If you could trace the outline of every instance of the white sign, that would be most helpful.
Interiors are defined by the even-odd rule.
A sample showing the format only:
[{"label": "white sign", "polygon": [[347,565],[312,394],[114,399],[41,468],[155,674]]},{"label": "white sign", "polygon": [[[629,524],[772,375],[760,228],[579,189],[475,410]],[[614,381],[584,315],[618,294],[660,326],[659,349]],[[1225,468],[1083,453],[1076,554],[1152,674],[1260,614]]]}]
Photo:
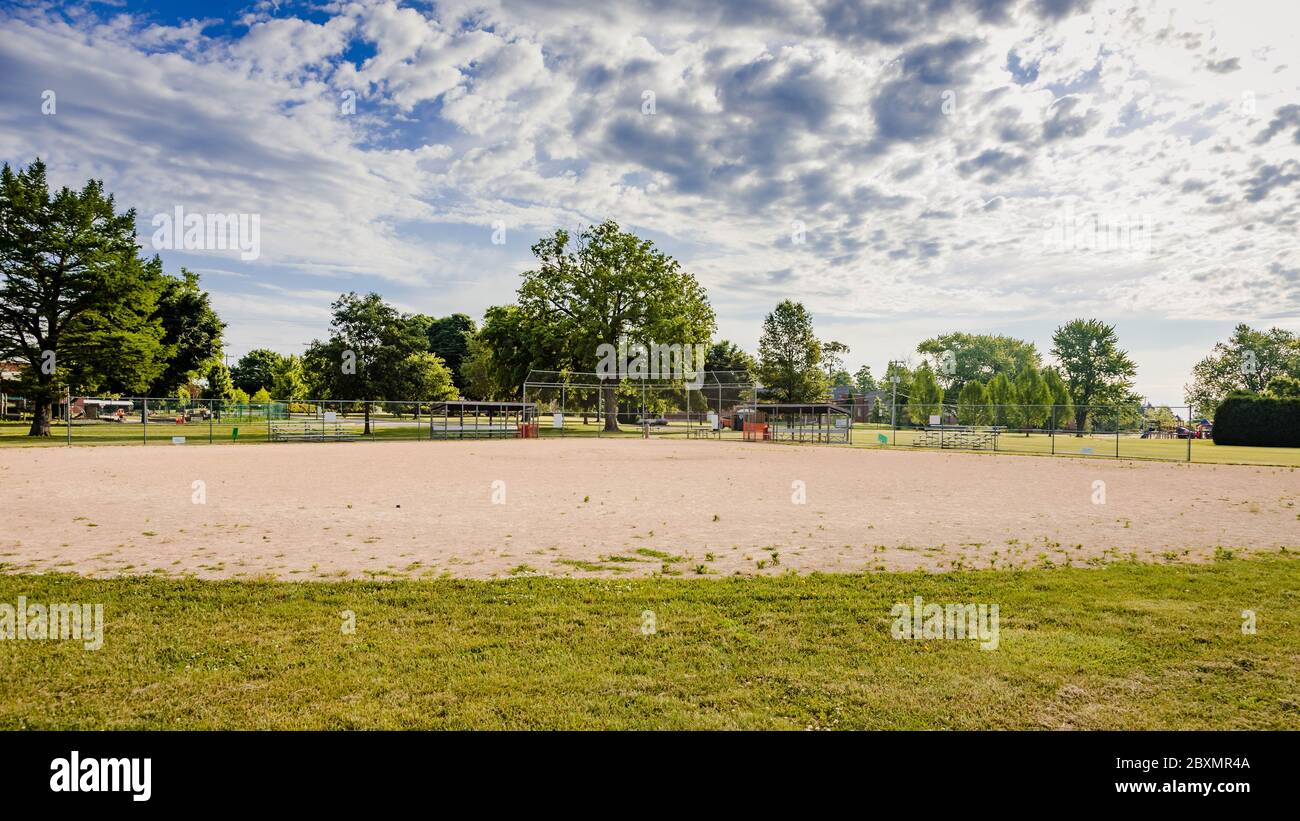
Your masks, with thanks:
[{"label": "white sign", "polygon": [[707,416],[709,424],[711,430],[716,431],[720,430],[720,423],[718,414],[714,412],[709,412]]},{"label": "white sign", "polygon": [[938,415],[929,415],[929,425],[934,426],[939,426],[941,423],[941,417]]},{"label": "white sign", "polygon": [[186,437],[182,436],[173,436],[171,438],[172,444],[177,445],[183,445],[186,441]]},{"label": "white sign", "polygon": [[325,411],[323,415],[323,421],[327,423],[337,423],[337,411]]},{"label": "white sign", "polygon": [[552,428],[563,428],[564,422],[564,417],[563,413],[557,413],[559,412],[553,414]]}]

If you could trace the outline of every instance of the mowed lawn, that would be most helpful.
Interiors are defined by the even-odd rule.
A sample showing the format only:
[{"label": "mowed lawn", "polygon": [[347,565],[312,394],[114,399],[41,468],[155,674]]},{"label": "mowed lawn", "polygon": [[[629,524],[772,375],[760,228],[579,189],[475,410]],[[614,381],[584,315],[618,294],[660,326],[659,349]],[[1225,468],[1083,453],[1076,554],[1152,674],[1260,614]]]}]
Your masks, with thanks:
[{"label": "mowed lawn", "polygon": [[[1208,565],[1117,564],[1104,568],[715,579],[425,581],[317,583],[215,582],[129,577],[98,581],[70,575],[0,575],[0,602],[103,603],[106,623],[103,648],[87,652],[78,641],[0,641],[0,728],[1300,728],[1300,559],[1285,552],[1247,559],[1225,557]],[[890,607],[919,595],[927,602],[998,604],[1001,646],[988,652],[969,640],[893,640]],[[1242,610],[1256,612],[1257,634],[1243,635]],[[355,613],[356,634],[343,633],[343,611]],[[644,611],[653,611],[656,630],[643,634]]]},{"label": "mowed lawn", "polygon": [[[269,426],[265,419],[224,421],[212,424],[199,421],[183,424],[152,422],[148,424],[79,422],[72,425],[72,446],[111,445],[172,446],[172,436],[185,436],[187,446],[214,444],[266,444],[269,439]],[[1188,441],[1175,439],[1145,439],[1128,433],[1117,440],[1113,435],[1091,434],[1086,436],[1009,433],[999,437],[998,454],[1049,455],[1111,459],[1116,458],[1188,461]],[[1209,440],[1191,440],[1191,461],[1195,463],[1300,467],[1300,448],[1224,446]],[[371,434],[365,438],[373,440],[412,441],[429,439],[428,419],[399,418],[375,415]],[[56,421],[48,438],[28,437],[29,423],[0,422],[0,447],[59,447],[68,445],[67,427]],[[918,434],[907,428],[898,431],[855,423],[852,446],[862,448],[895,447],[908,450]],[[579,415],[567,416],[562,430],[543,424],[539,430],[543,437],[568,436],[582,437],[609,436],[593,419],[584,423]],[[360,438],[364,423],[358,416],[346,418],[344,428]],[[654,436],[682,437],[684,427],[652,428]],[[641,428],[625,423],[618,435],[630,438],[641,437]],[[742,435],[727,429],[721,438],[739,441]]]}]

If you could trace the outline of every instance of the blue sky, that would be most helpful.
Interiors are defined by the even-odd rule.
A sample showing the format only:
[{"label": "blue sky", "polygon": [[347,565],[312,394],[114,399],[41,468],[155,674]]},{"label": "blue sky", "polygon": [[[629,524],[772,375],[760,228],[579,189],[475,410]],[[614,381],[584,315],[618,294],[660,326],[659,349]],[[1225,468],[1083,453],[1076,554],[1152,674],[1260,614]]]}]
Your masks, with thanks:
[{"label": "blue sky", "polygon": [[1300,170],[1300,63],[1289,40],[1300,19],[1294,3],[1071,0],[792,0],[788,2],[499,2],[393,3],[0,3],[0,160],[21,165],[40,155],[59,185],[100,177],[122,205],[137,208],[142,242],[151,243],[155,213],[257,213],[261,255],[247,262],[230,250],[160,251],[167,267],[197,270],[226,321],[231,356],[262,345],[293,353],[327,329],[329,302],[343,290],[376,290],[404,309],[439,315],[509,302],[539,235],[612,217],[662,245],[707,285],[722,335],[754,350],[763,316],[780,298],[799,298],[813,311],[820,335],[848,343],[850,367],[912,356],[920,340],[948,330],[1006,333],[1032,340],[1046,356],[1054,328],[1071,317],[1096,316],[1114,324],[1139,365],[1138,389],[1155,402],[1180,404],[1191,366],[1239,322],[1300,330],[1300,260],[1296,245]]}]

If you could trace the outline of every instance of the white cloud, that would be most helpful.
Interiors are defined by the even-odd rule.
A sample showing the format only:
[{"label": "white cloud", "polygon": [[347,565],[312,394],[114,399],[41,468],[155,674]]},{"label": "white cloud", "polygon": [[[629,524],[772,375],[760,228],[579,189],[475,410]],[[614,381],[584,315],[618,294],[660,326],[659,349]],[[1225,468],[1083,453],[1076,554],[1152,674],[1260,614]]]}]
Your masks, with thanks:
[{"label": "white cloud", "polygon": [[[1097,0],[1085,12],[1040,16],[1022,2],[1003,20],[963,1],[942,17],[926,17],[909,4],[623,4],[450,2],[430,11],[383,2],[336,3],[309,20],[271,9],[251,13],[233,34],[208,20],[166,23],[138,10],[109,17],[16,9],[0,15],[0,65],[13,80],[0,88],[0,155],[17,164],[42,155],[62,184],[97,177],[144,216],[173,208],[262,214],[262,259],[238,272],[281,289],[272,301],[221,275],[210,283],[234,314],[234,338],[271,313],[311,323],[321,318],[320,293],[373,288],[427,311],[474,310],[508,300],[532,239],[553,227],[612,217],[660,239],[709,285],[726,334],[752,340],[760,316],[776,299],[796,295],[858,347],[849,359],[883,364],[879,327],[977,330],[1033,317],[1145,317],[1154,322],[1264,320],[1300,316],[1300,264],[1295,246],[1300,148],[1280,111],[1296,102],[1300,65],[1289,65],[1285,37],[1299,13],[1247,3]],[[1069,202],[1075,213],[1112,223],[1135,217],[1151,225],[1149,254],[1044,247],[1044,235]],[[500,219],[510,227],[507,247],[490,245],[491,224]],[[58,115],[39,114],[42,89],[59,93]],[[807,244],[789,241],[795,220],[806,224]],[[357,92],[355,115],[339,108],[347,91]],[[645,91],[655,93],[655,113],[642,113]],[[231,270],[230,258],[208,259],[208,267]]]}]

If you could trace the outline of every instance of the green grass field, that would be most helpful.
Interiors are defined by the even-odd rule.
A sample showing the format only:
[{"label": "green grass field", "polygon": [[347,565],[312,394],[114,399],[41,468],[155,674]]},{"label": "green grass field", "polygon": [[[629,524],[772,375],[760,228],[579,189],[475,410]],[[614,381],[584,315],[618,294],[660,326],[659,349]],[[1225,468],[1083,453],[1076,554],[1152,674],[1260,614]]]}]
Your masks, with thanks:
[{"label": "green grass field", "polygon": [[[67,575],[0,575],[0,601],[104,603],[106,627],[102,649],[87,652],[78,642],[0,641],[0,728],[1224,728],[1300,728],[1300,558],[1287,553],[1197,565],[1116,564],[1103,569],[801,576],[731,579],[424,581],[321,583],[212,582],[141,578],[93,580]],[[1001,614],[1000,647],[989,652],[963,640],[898,641],[890,637],[890,606],[917,595],[931,602],[997,603]],[[1242,635],[1242,610],[1256,611],[1258,634]],[[657,632],[642,634],[642,612],[655,611]],[[344,610],[355,612],[356,634],[341,632]]]},{"label": "green grass field", "polygon": [[[269,427],[264,419],[214,423],[198,422],[181,425],[160,422],[143,425],[136,423],[74,423],[72,433],[73,445],[170,445],[172,436],[186,436],[186,445],[268,443]],[[998,453],[1112,458],[1187,461],[1189,441],[1173,439],[1141,439],[1133,435],[1119,436],[1099,434],[1082,437],[1060,434],[1054,437],[1044,434],[1003,434],[998,441]],[[1191,461],[1201,463],[1300,467],[1300,448],[1218,446],[1211,440],[1191,440]],[[428,419],[423,419],[418,427],[413,419],[376,416],[368,441],[412,441],[429,439]],[[853,448],[895,447],[909,449],[917,434],[907,429],[893,430],[858,424],[853,431]],[[28,424],[0,422],[0,446],[65,446],[68,442],[66,426],[54,423],[49,439],[27,437]],[[541,436],[607,436],[594,421],[583,423],[580,416],[569,416],[562,430],[541,425]],[[640,428],[625,424],[617,437],[640,438]],[[655,429],[654,436],[681,437],[680,429]],[[349,418],[345,424],[360,434],[363,425],[359,418]],[[722,439],[741,441],[741,434],[724,430]],[[887,443],[879,442],[880,435],[886,437]]]}]

